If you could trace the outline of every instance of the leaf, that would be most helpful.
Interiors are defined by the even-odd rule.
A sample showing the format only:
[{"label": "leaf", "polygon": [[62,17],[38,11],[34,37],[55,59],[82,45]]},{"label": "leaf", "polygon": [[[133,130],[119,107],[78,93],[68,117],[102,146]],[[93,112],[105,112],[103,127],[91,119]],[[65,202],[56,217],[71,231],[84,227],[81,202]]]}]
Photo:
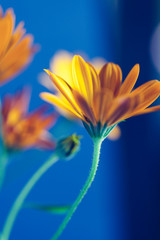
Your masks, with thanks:
[{"label": "leaf", "polygon": [[47,212],[51,214],[56,214],[60,215],[62,214],[66,214],[69,209],[70,209],[71,205],[45,205],[33,203],[28,203],[30,204],[25,204],[25,206],[23,207],[30,208],[41,211]]}]

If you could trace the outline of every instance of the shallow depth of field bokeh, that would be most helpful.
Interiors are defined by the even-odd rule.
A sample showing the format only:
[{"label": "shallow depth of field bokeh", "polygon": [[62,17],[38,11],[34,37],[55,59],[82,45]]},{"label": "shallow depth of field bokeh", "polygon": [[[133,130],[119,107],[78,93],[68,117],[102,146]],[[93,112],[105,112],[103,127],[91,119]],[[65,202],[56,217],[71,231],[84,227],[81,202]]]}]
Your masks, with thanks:
[{"label": "shallow depth of field bokeh", "polygon": [[[50,60],[57,51],[63,49],[73,53],[86,54],[89,59],[96,57],[102,57],[121,66],[124,78],[136,63],[140,64],[140,75],[136,87],[152,79],[160,79],[160,31],[160,17],[158,0],[150,1],[128,0],[83,0],[79,1],[69,0],[48,0],[44,1],[18,0],[14,1],[2,0],[1,4],[4,10],[11,6],[14,10],[16,15],[16,24],[23,19],[27,32],[34,34],[34,41],[40,45],[40,50],[28,68],[20,75],[12,81],[0,88],[2,98],[7,92],[12,93],[26,85],[32,86],[32,94],[30,110],[34,109],[43,103],[38,94],[46,89],[38,83],[38,76],[44,69],[49,67]],[[121,138],[116,141],[104,140],[100,162],[96,177],[91,188],[75,213],[60,239],[122,240],[159,239],[160,235],[160,143],[160,112],[155,112],[147,115],[135,117],[120,124],[121,130]],[[63,161],[59,162],[48,171],[37,184],[27,199],[28,202],[34,202],[50,204],[71,204],[75,199],[87,177],[91,165],[92,153],[92,142],[85,129],[75,122],[71,123],[60,116],[59,121],[51,131],[55,137],[76,133],[83,136],[81,140],[81,150],[72,160],[67,162]],[[14,155],[10,160],[3,188],[0,194],[0,226],[1,228],[13,201],[25,183],[38,167],[47,159],[51,152],[47,151],[29,150],[20,155]],[[45,240],[51,237],[63,219],[63,215],[53,215],[25,208],[20,213],[15,223],[12,234],[11,239],[16,240],[22,240],[34,239]]]}]

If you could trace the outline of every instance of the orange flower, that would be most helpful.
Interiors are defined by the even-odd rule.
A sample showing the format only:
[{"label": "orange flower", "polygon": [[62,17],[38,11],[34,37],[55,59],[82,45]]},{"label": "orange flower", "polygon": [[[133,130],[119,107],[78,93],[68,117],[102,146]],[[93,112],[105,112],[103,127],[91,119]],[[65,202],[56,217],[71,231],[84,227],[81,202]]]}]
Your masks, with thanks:
[{"label": "orange flower", "polygon": [[[51,60],[50,63],[50,69],[52,73],[53,71],[56,75],[60,75],[61,73],[61,77],[67,81],[67,83],[71,85],[73,80],[72,77],[72,62],[73,54],[68,52],[64,50],[60,50],[62,51],[58,51]],[[46,77],[46,73],[41,73],[39,77],[40,83],[44,86],[48,88],[50,90],[54,92],[55,90],[55,88],[52,82],[48,80],[50,79],[49,78],[48,74]],[[98,72],[99,72],[101,68],[106,62],[103,58],[98,57],[93,59],[92,60],[91,62]],[[119,126],[116,126],[110,133],[108,136],[108,139],[112,140],[116,140],[120,138],[121,132]],[[74,115],[70,112],[63,110],[62,109],[58,107],[58,111],[67,118],[71,119],[71,120],[75,119],[75,115]],[[65,99],[62,94],[56,92],[56,96],[57,94],[60,98],[61,96],[62,101],[65,101]]]},{"label": "orange flower", "polygon": [[6,95],[3,101],[2,106],[2,136],[4,144],[8,150],[14,150],[27,149],[33,147],[53,149],[54,145],[53,141],[51,141],[49,133],[46,129],[55,123],[55,115],[44,115],[45,107],[38,108],[35,112],[27,114],[29,101],[30,97],[28,90],[24,89],[24,90],[17,92],[14,96]]},{"label": "orange flower", "polygon": [[148,108],[160,95],[160,82],[156,80],[149,81],[133,91],[132,90],[137,80],[139,73],[139,65],[137,64],[134,66],[122,84],[122,73],[120,68],[117,64],[109,63],[105,64],[101,69],[99,73],[96,70],[91,64],[87,63],[79,56],[74,56],[72,63],[72,83],[68,83],[63,79],[47,70],[46,71],[49,75],[52,81],[65,100],[66,101],[62,101],[61,97],[48,93],[42,93],[41,97],[45,100],[73,114],[82,120],[86,128],[92,137],[106,137],[116,124],[128,118],[133,116],[155,111],[160,110],[160,106]]},{"label": "orange flower", "polygon": [[1,35],[0,42],[0,83],[1,85],[12,78],[25,68],[31,61],[34,54],[37,49],[37,48],[33,43],[33,36],[29,34],[25,35],[24,23],[20,22],[16,28],[15,30],[15,17],[14,13],[12,9],[8,9],[4,15],[1,6],[0,8],[0,37]]}]

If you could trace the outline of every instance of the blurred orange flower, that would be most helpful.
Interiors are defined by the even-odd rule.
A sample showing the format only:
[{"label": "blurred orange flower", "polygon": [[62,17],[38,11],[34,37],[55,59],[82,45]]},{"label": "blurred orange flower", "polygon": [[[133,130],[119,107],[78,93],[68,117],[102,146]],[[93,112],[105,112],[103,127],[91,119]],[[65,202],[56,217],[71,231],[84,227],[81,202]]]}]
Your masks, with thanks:
[{"label": "blurred orange flower", "polygon": [[[56,75],[60,76],[67,81],[68,84],[73,85],[72,70],[72,62],[73,54],[69,52],[64,50],[61,50],[57,52],[51,60],[50,63],[50,69],[52,73],[53,71]],[[54,85],[53,84],[50,80],[48,75],[45,74],[47,73],[43,73],[41,74],[40,75],[40,83],[47,88],[52,91],[54,91],[56,90]],[[102,58],[98,57],[91,59],[91,62],[96,69],[97,72],[99,72],[101,68],[106,62],[106,60]],[[119,126],[116,126],[110,133],[108,136],[108,139],[112,140],[116,140],[120,138],[121,132]],[[58,107],[58,111],[63,115],[68,118],[72,119],[75,118],[75,114],[74,116],[71,112],[65,111],[65,110]],[[55,94],[57,95],[61,98],[63,102],[66,102],[66,100],[63,95],[59,92]]]},{"label": "blurred orange flower", "polygon": [[148,108],[160,95],[160,82],[156,80],[149,81],[133,91],[132,90],[137,80],[139,73],[139,65],[137,64],[134,66],[122,84],[122,71],[118,65],[111,63],[104,64],[99,73],[96,70],[91,64],[84,61],[80,56],[77,55],[73,57],[72,64],[72,82],[69,82],[47,70],[46,71],[59,92],[63,96],[63,100],[61,97],[48,93],[42,93],[41,96],[44,100],[61,108],[73,114],[83,121],[84,125],[92,137],[102,136],[102,137],[107,135],[109,127],[111,127],[128,118],[133,116],[155,111],[160,110],[160,106]]},{"label": "blurred orange flower", "polygon": [[25,35],[24,23],[22,22],[21,21],[15,29],[15,17],[14,13],[12,9],[8,9],[4,14],[2,9],[0,6],[0,37],[1,35],[0,42],[0,83],[1,85],[5,83],[16,75],[26,67],[31,61],[35,52],[37,51],[37,46],[33,45],[33,36],[29,34]]},{"label": "blurred orange flower", "polygon": [[44,114],[46,107],[42,107],[31,113],[27,113],[30,98],[30,94],[27,88],[22,90],[18,92],[13,96],[7,94],[4,98],[2,105],[2,136],[4,144],[8,150],[17,150],[26,149],[34,147],[48,149],[54,149],[54,142],[51,140],[49,132],[45,130],[55,123],[56,118],[53,114],[47,115]]}]

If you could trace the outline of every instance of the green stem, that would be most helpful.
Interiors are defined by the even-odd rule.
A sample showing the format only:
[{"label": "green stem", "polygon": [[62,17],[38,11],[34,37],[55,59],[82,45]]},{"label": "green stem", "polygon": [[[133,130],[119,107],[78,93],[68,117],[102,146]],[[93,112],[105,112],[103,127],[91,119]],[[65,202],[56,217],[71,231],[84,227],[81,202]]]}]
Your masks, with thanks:
[{"label": "green stem", "polygon": [[6,220],[0,239],[3,240],[8,240],[14,223],[17,216],[22,207],[25,200],[28,195],[36,183],[45,172],[54,164],[58,161],[58,158],[56,154],[54,154],[37,170],[24,187],[18,196],[13,205]]},{"label": "green stem", "polygon": [[2,156],[1,154],[0,163],[0,190],[1,190],[5,176],[6,167],[8,158],[8,155],[6,150],[3,146]]},{"label": "green stem", "polygon": [[67,215],[64,219],[62,223],[55,234],[51,239],[52,240],[56,240],[61,234],[65,228],[72,216],[75,211],[80,203],[87,192],[93,181],[96,173],[99,161],[100,151],[101,146],[102,142],[102,139],[100,138],[94,138],[93,140],[94,144],[94,148],[93,157],[92,165],[89,176],[88,177],[84,185],[77,198],[69,210]]}]

